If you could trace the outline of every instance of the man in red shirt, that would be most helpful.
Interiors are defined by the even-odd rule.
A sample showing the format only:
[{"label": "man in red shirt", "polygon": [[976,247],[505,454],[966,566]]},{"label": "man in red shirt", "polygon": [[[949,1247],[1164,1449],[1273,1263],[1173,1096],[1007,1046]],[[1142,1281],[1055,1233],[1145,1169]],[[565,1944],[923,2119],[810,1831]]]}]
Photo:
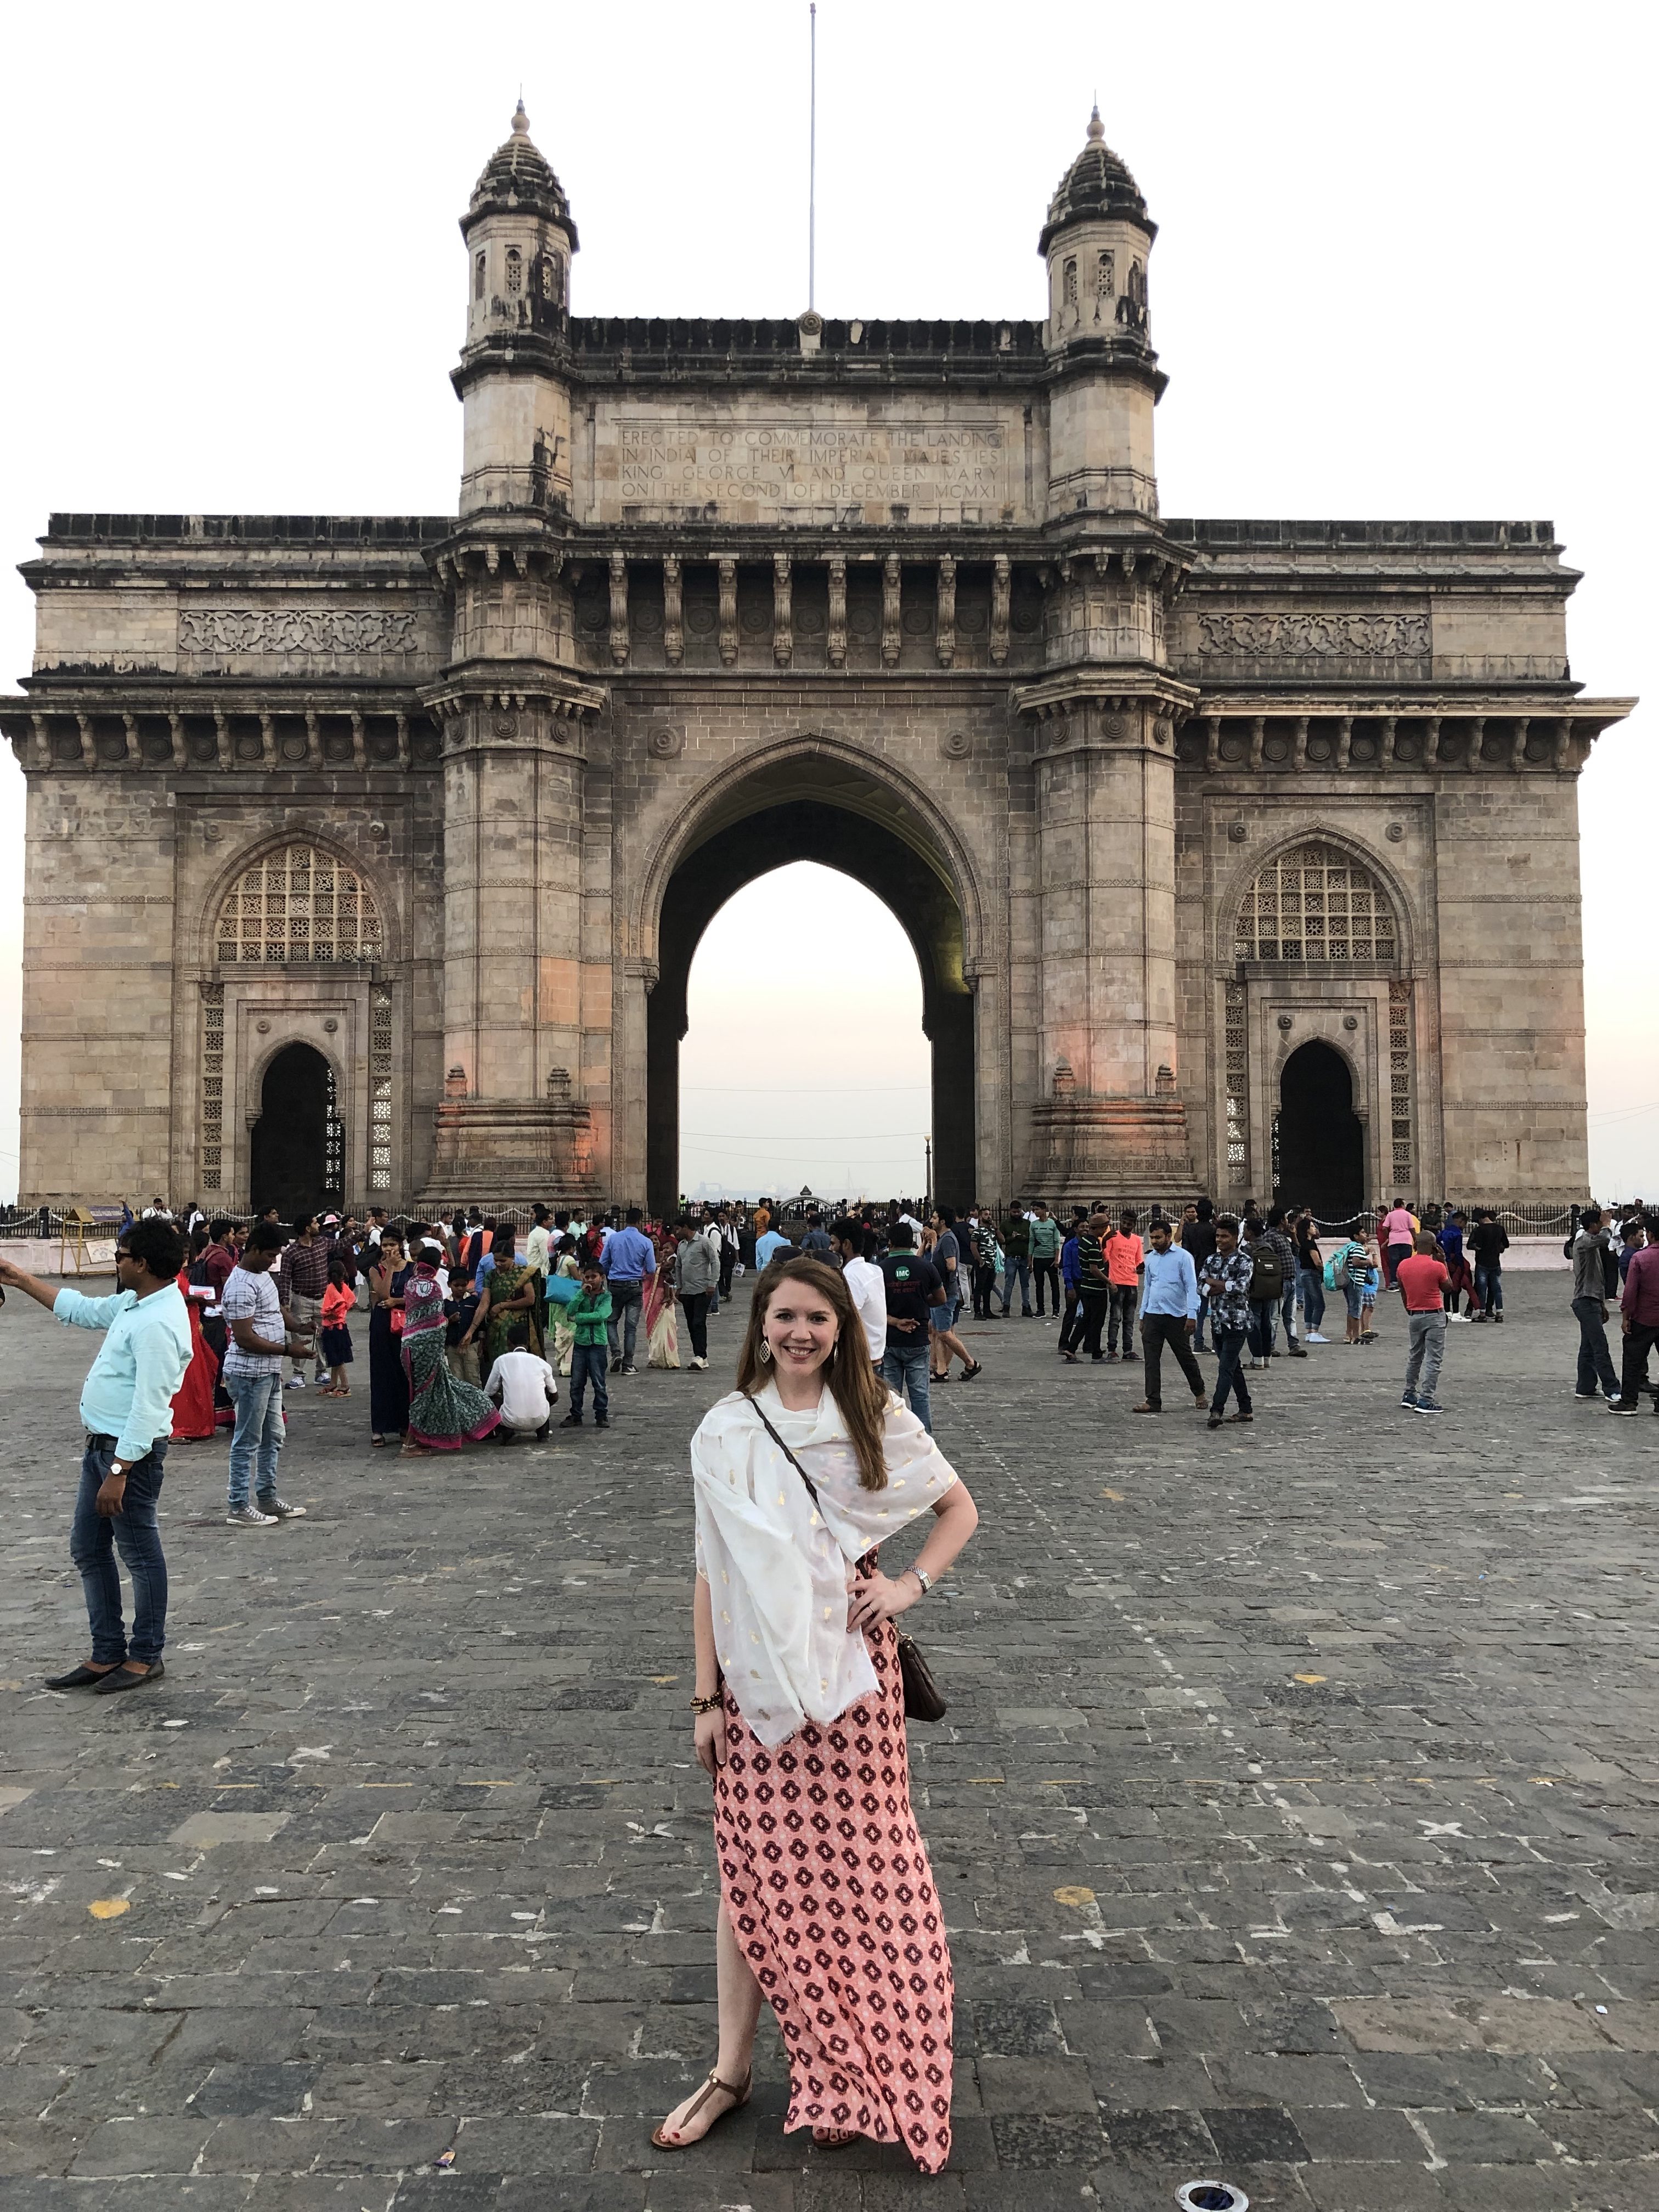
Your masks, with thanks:
[{"label": "man in red shirt", "polygon": [[[1623,1337],[1623,1364],[1620,1398],[1609,1410],[1620,1413],[1636,1413],[1640,1395],[1650,1388],[1647,1379],[1648,1353],[1659,1340],[1659,1217],[1650,1213],[1644,1218],[1645,1243],[1633,1254],[1628,1264],[1620,1300]],[[1659,1414],[1659,1392],[1655,1392],[1655,1412]]]},{"label": "man in red shirt", "polygon": [[1408,1356],[1401,1406],[1428,1415],[1443,1412],[1435,1395],[1444,1351],[1446,1316],[1443,1297],[1451,1280],[1435,1239],[1426,1232],[1417,1233],[1412,1255],[1398,1261],[1394,1278],[1406,1308],[1408,1328]]}]

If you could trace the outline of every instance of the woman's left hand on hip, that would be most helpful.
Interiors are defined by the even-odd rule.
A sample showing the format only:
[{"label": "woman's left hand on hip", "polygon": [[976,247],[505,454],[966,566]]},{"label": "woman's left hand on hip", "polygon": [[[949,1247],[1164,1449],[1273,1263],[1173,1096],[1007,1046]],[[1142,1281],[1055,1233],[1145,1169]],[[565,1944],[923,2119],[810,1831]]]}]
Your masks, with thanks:
[{"label": "woman's left hand on hip", "polygon": [[900,1613],[916,1602],[921,1592],[914,1581],[907,1577],[894,1579],[878,1572],[860,1579],[849,1593],[848,1631],[865,1631]]}]

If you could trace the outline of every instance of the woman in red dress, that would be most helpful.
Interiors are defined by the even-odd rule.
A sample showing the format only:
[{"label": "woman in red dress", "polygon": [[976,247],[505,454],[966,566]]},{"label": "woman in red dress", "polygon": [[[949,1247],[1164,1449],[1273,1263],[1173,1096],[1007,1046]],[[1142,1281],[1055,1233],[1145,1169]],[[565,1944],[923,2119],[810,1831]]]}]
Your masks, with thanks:
[{"label": "woman in red dress", "polygon": [[176,1282],[186,1303],[192,1348],[191,1361],[179,1390],[172,1401],[172,1442],[207,1440],[216,1433],[215,1389],[220,1363],[204,1337],[202,1324],[202,1307],[215,1296],[211,1285],[196,1285],[191,1282],[188,1266],[180,1271]]},{"label": "woman in red dress", "polygon": [[[939,2172],[950,2155],[953,1978],[941,1907],[911,1805],[902,1689],[894,1618],[915,1604],[956,1558],[977,1525],[973,1501],[930,1437],[878,1378],[842,1277],[819,1260],[777,1259],[758,1278],[735,1392],[711,1409],[692,1441],[696,1523],[695,1747],[713,1782],[722,1898],[716,1930],[719,2052],[712,2072],[653,2135],[659,2149],[684,2148],[749,2098],[751,2047],[763,1999],[773,2006],[788,2056],[787,2130],[810,2125],[820,2148],[839,2148],[860,2137],[902,2144],[923,2172]],[[912,1566],[891,1579],[878,1570],[877,1546],[927,1510],[937,1517]]]}]

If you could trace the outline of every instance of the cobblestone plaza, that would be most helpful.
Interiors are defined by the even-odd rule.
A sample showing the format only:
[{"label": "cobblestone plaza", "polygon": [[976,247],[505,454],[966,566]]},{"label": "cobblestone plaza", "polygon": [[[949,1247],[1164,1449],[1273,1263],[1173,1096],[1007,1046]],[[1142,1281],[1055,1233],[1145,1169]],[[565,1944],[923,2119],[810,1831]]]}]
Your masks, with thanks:
[{"label": "cobblestone plaza", "polygon": [[1652,1684],[1659,1621],[1640,1559],[1659,1496],[1659,1425],[1574,1403],[1565,1274],[1514,1277],[1506,1328],[1452,1330],[1439,1423],[1397,1410],[1402,1331],[1261,1377],[1255,1429],[1212,1437],[1186,1412],[1130,1422],[1137,1370],[1057,1367],[1051,1328],[1011,1322],[975,1333],[985,1374],[936,1398],[937,1433],[981,1505],[979,1539],[914,1621],[951,1700],[943,1724],[911,1731],[915,1799],[947,1911],[958,1984],[956,2148],[946,2175],[924,2181],[890,2149],[820,2153],[781,2133],[782,2054],[763,2025],[753,2106],[684,2154],[653,2152],[648,2130],[710,2063],[716,1889],[705,1781],[690,1754],[690,1431],[734,1355],[736,1316],[714,1323],[713,1370],[618,1381],[611,1435],[410,1465],[366,1448],[367,1407],[293,1395],[283,1488],[309,1516],[267,1533],[225,1527],[223,1445],[174,1446],[164,1494],[173,1594],[166,1682],[115,1702],[47,1694],[40,1677],[82,1654],[84,1614],[67,1553],[77,1387],[91,1347],[15,1297],[0,1319],[4,1495],[14,1567],[0,1614],[1,2197],[8,2210],[442,2206],[453,2212],[901,2212],[901,2208],[1170,2208],[1181,2182],[1219,2174],[1261,2206],[1316,2212],[1649,2212],[1659,2197],[1659,1954]]}]

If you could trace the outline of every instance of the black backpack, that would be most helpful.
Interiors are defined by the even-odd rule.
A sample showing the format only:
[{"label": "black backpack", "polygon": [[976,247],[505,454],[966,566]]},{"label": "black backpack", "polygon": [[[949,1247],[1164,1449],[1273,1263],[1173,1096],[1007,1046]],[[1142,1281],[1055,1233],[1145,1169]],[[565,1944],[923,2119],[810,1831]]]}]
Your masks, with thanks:
[{"label": "black backpack", "polygon": [[1264,1302],[1281,1297],[1285,1285],[1285,1274],[1282,1256],[1275,1246],[1261,1241],[1250,1247],[1253,1270],[1249,1291],[1250,1302]]}]

